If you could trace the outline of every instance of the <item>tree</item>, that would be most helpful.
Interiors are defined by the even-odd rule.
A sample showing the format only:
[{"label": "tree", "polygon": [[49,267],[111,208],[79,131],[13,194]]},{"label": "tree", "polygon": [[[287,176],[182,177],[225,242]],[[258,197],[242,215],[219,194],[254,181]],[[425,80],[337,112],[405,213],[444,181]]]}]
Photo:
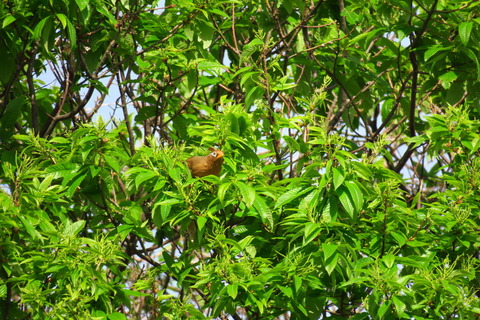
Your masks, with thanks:
[{"label": "tree", "polygon": [[[8,0],[1,3],[0,56],[0,145],[1,151],[0,236],[0,315],[5,319],[324,319],[405,319],[472,318],[480,314],[478,295],[480,167],[479,104],[479,5],[478,1],[438,0],[212,1],[36,1]],[[184,161],[192,155],[204,155],[211,146],[221,147],[226,159],[221,176],[192,178]],[[105,110],[104,101],[116,93],[115,108],[123,113],[123,119],[92,119]],[[53,74],[54,82],[45,84],[45,74]]]}]

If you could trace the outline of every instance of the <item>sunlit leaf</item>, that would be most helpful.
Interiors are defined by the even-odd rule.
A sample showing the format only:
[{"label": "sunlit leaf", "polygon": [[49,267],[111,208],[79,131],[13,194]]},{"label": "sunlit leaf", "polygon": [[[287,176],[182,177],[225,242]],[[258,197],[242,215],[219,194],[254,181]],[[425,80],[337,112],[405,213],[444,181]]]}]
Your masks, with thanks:
[{"label": "sunlit leaf", "polygon": [[460,37],[460,38],[464,46],[468,46],[467,45],[470,39],[470,35],[473,27],[473,22],[471,21],[467,21],[460,23],[460,25],[458,26],[458,30]]},{"label": "sunlit leaf", "polygon": [[251,207],[253,204],[256,198],[256,194],[255,189],[248,185],[242,182],[238,182],[234,185],[239,189],[240,193],[242,196],[243,200],[247,206],[247,207]]}]

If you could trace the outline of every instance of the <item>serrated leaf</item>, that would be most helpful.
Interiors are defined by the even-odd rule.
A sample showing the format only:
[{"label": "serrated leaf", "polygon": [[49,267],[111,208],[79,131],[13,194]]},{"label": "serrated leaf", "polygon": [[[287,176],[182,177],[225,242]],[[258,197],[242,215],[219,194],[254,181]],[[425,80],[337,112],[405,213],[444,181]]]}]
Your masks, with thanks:
[{"label": "serrated leaf", "polygon": [[463,43],[463,45],[467,46],[468,42],[469,42],[470,36],[472,29],[473,25],[473,21],[467,21],[461,23],[458,28],[459,33],[461,42]]},{"label": "serrated leaf", "polygon": [[116,159],[110,156],[105,154],[104,157],[105,160],[108,164],[115,172],[119,173],[120,171],[120,165]]},{"label": "serrated leaf", "polygon": [[83,229],[86,224],[86,221],[84,220],[80,220],[66,226],[63,232],[64,235],[67,236],[75,236]]},{"label": "serrated leaf", "polygon": [[337,264],[339,255],[338,253],[334,253],[326,262],[325,268],[328,274],[330,275],[333,271],[335,268]]},{"label": "serrated leaf", "polygon": [[290,150],[295,151],[300,151],[300,146],[298,142],[290,136],[286,135],[282,137],[283,138],[287,144]]},{"label": "serrated leaf", "polygon": [[392,232],[391,234],[394,239],[395,237],[395,239],[400,246],[403,246],[406,242],[406,237],[402,234],[396,232]]},{"label": "serrated leaf", "polygon": [[441,51],[449,50],[453,47],[451,46],[445,47],[438,45],[434,45],[430,47],[426,50],[424,56],[424,60],[427,61],[437,53]]},{"label": "serrated leaf", "polygon": [[350,194],[350,192],[348,188],[344,186],[340,186],[337,190],[337,192],[340,202],[344,208],[345,210],[351,218],[354,218],[355,212],[355,206]]},{"label": "serrated leaf", "polygon": [[217,194],[218,196],[219,201],[223,203],[225,198],[225,195],[232,183],[230,182],[226,182],[228,183],[224,183],[219,186]]},{"label": "serrated leaf", "polygon": [[194,39],[195,32],[194,31],[190,26],[188,23],[183,29],[185,35],[189,41],[193,41]]},{"label": "serrated leaf", "polygon": [[80,10],[84,10],[88,6],[89,2],[88,0],[75,0],[76,3]]},{"label": "serrated leaf", "polygon": [[137,189],[143,182],[144,182],[157,176],[157,174],[153,171],[145,170],[145,171],[139,174],[135,177],[135,185]]},{"label": "serrated leaf", "polygon": [[42,238],[40,234],[36,230],[31,220],[31,217],[26,216],[28,217],[19,216],[18,218],[21,220],[23,225],[24,225],[25,229],[30,236],[34,239]]},{"label": "serrated leaf", "polygon": [[46,176],[40,184],[38,189],[42,192],[48,191],[49,188],[52,184],[53,178],[54,180],[54,175],[52,174],[50,174]]},{"label": "serrated leaf", "polygon": [[76,190],[85,178],[86,178],[87,174],[82,174],[84,175],[81,175],[72,182],[68,188],[68,193],[71,198],[76,191]]},{"label": "serrated leaf", "polygon": [[256,197],[256,193],[254,189],[250,186],[242,182],[237,182],[236,185],[239,190],[241,195],[242,195],[243,200],[247,207],[251,207],[254,202]]},{"label": "serrated leaf", "polygon": [[259,195],[257,195],[253,204],[253,206],[256,210],[258,214],[259,214],[262,221],[269,229],[272,229],[274,223],[272,213],[270,209],[267,205],[264,199]]},{"label": "serrated leaf", "polygon": [[305,188],[303,187],[297,187],[288,191],[287,191],[280,196],[277,200],[275,204],[275,208],[278,208],[287,204],[294,200],[296,198],[303,194],[312,190],[312,187]]},{"label": "serrated leaf", "polygon": [[343,183],[345,179],[344,170],[342,169],[340,170],[336,168],[334,168],[332,169],[333,175],[333,181],[334,189],[338,189]]},{"label": "serrated leaf", "polygon": [[363,193],[358,185],[353,181],[349,181],[345,183],[350,193],[350,195],[353,201],[356,213],[357,213],[362,209],[364,201]]},{"label": "serrated leaf", "polygon": [[371,281],[371,278],[369,277],[357,277],[343,283],[339,286],[339,288],[348,287],[354,284],[367,282]]},{"label": "serrated leaf", "polygon": [[253,40],[248,43],[244,45],[243,51],[247,51],[247,52],[252,50],[253,48],[263,46],[264,44],[264,42],[258,38],[254,38]]},{"label": "serrated leaf", "polygon": [[197,65],[197,69],[201,70],[210,71],[214,73],[215,74],[219,74],[223,71],[221,70],[228,70],[228,68],[224,65],[216,61],[202,60]]},{"label": "serrated leaf", "polygon": [[320,196],[322,192],[320,188],[316,188],[301,200],[301,201],[298,208],[299,212],[306,215],[314,211],[316,208],[318,204]]},{"label": "serrated leaf", "polygon": [[303,246],[304,246],[314,240],[317,236],[320,233],[321,229],[320,225],[317,223],[309,222],[305,225],[303,241]]},{"label": "serrated leaf", "polygon": [[[250,71],[252,72],[247,72],[243,73],[241,78],[240,81],[240,86],[243,87],[247,81],[251,80],[253,76],[258,75],[261,73],[256,71]],[[258,87],[253,87],[250,89],[254,89]]]},{"label": "serrated leaf", "polygon": [[167,199],[159,202],[155,205],[164,206],[171,206],[176,204],[183,203],[183,200],[181,199],[173,198],[169,198],[171,199]]},{"label": "serrated leaf", "polygon": [[363,163],[359,162],[352,162],[355,172],[356,175],[361,178],[366,180],[370,180],[372,176],[372,172],[368,166]]},{"label": "serrated leaf", "polygon": [[[168,205],[165,204],[161,205],[160,213],[163,220],[161,221],[166,221],[168,218],[171,211],[172,205]],[[179,201],[178,200],[177,204],[180,203],[184,203]],[[173,200],[172,198],[171,200]]]}]

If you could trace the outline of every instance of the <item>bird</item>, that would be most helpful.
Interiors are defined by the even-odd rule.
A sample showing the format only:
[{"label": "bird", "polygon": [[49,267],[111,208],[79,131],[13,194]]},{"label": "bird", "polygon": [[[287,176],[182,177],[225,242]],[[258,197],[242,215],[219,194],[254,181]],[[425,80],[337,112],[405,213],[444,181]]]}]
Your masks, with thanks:
[{"label": "bird", "polygon": [[214,175],[218,176],[222,168],[222,165],[224,161],[224,153],[221,151],[213,148],[209,148],[210,153],[205,156],[194,156],[187,159],[186,161],[189,168],[193,177],[200,178],[209,175]]}]

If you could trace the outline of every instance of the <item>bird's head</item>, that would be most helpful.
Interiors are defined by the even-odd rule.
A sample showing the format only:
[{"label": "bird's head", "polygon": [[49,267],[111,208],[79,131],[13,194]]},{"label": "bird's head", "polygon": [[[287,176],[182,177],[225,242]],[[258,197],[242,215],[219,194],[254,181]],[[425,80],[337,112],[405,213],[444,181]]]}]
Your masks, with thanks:
[{"label": "bird's head", "polygon": [[215,161],[223,158],[224,157],[224,153],[222,151],[214,149],[215,148],[209,148],[209,152],[210,151],[212,152],[207,156],[210,158]]}]

